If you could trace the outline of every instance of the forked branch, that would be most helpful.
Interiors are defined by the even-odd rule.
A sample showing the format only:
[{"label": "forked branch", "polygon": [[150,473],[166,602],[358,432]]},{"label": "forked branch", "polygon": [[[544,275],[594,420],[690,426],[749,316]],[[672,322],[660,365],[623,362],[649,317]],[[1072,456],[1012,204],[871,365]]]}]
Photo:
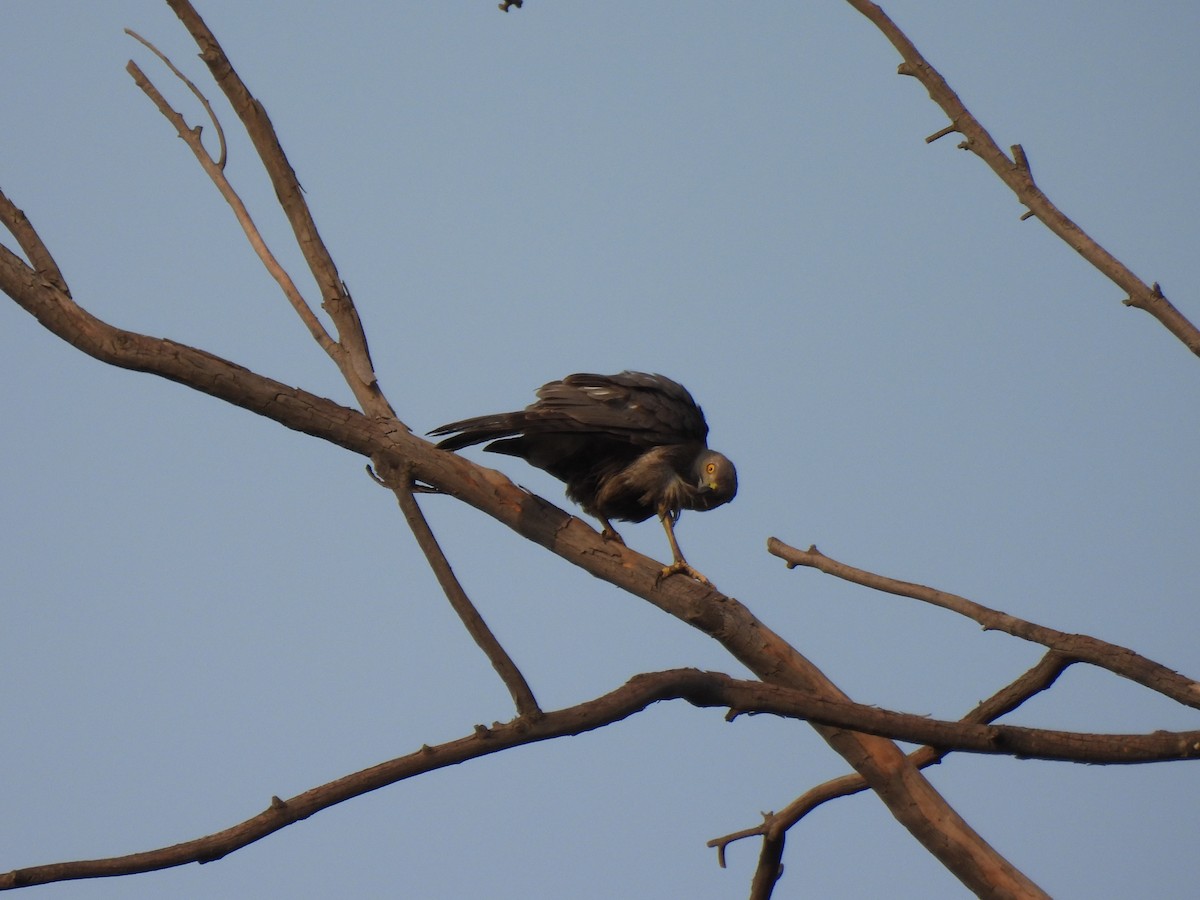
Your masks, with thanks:
[{"label": "forked branch", "polygon": [[69,299],[70,291],[65,278],[55,259],[26,215],[0,190],[0,225],[4,225],[16,239],[18,245],[29,261],[27,265],[13,254],[13,272],[25,271],[31,277],[44,279],[49,287]]},{"label": "forked branch", "polygon": [[[717,849],[718,865],[726,867],[726,849],[732,843],[746,838],[761,837],[763,841],[758,864],[753,880],[750,897],[764,900],[770,896],[782,870],[782,853],[787,832],[804,817],[825,803],[866,790],[869,786],[859,774],[851,773],[813,787],[778,812],[765,813],[761,824],[708,841],[708,846]],[[1014,710],[1031,697],[1049,688],[1073,660],[1055,651],[1049,651],[1039,663],[986,700],[961,719],[962,723],[983,724],[988,723]],[[919,769],[939,763],[947,754],[947,749],[927,745],[909,753],[909,761]]]},{"label": "forked branch", "polygon": [[251,93],[235,70],[215,36],[188,0],[167,0],[168,4],[189,32],[200,49],[200,55],[245,128],[267,172],[279,202],[292,228],[298,245],[321,292],[323,306],[336,324],[339,345],[348,356],[342,368],[364,412],[369,415],[394,417],[394,412],[379,390],[370,357],[366,336],[357,310],[328,249],[320,235],[295,173],[282,148],[265,108]]}]

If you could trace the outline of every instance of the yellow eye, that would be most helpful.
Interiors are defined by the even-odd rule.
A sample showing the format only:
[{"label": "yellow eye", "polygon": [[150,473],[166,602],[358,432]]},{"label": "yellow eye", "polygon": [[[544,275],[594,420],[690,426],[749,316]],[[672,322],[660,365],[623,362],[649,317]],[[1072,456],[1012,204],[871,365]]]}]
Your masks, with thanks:
[{"label": "yellow eye", "polygon": [[710,462],[706,466],[706,473],[711,474],[716,471],[716,465]]}]

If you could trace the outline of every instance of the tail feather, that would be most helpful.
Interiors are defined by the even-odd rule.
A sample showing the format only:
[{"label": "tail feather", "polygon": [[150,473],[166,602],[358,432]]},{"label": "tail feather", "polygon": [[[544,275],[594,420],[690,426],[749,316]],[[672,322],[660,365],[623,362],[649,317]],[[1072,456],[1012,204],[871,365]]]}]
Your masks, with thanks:
[{"label": "tail feather", "polygon": [[437,444],[438,448],[451,451],[501,438],[510,438],[520,435],[525,425],[523,413],[504,413],[471,418],[443,425],[428,432],[433,436],[446,436]]}]

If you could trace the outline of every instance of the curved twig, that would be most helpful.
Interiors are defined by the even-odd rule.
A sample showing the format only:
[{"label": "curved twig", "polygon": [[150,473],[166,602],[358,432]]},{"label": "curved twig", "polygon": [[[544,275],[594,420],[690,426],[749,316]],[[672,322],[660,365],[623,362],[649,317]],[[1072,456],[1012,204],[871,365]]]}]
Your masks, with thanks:
[{"label": "curved twig", "polygon": [[176,77],[186,85],[206,110],[217,134],[220,151],[215,162],[219,169],[224,170],[227,160],[227,146],[223,128],[208,99],[199,88],[178,69],[171,60],[152,43],[130,28],[125,28],[124,32],[139,42],[157,56],[171,71]]},{"label": "curved twig", "polygon": [[802,551],[773,537],[768,539],[768,551],[784,560],[790,569],[799,566],[811,567],[830,575],[877,590],[922,601],[957,613],[972,619],[988,630],[997,630],[1056,650],[1067,656],[1105,669],[1144,686],[1189,707],[1200,708],[1200,684],[1127,648],[1086,635],[1064,633],[979,604],[960,596],[918,584],[902,581],[855,568],[826,556],[814,546]]}]

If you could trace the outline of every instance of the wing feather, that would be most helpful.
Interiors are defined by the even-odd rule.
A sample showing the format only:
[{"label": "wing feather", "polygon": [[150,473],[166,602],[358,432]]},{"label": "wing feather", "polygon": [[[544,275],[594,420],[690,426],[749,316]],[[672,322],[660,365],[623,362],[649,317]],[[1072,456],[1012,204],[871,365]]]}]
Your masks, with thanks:
[{"label": "wing feather", "polygon": [[538,390],[538,401],[526,410],[531,416],[525,432],[535,429],[539,432],[562,430],[585,433],[598,433],[644,447],[705,442],[708,430],[702,411],[683,386],[664,376],[626,371],[613,376],[580,373],[547,384]]}]

